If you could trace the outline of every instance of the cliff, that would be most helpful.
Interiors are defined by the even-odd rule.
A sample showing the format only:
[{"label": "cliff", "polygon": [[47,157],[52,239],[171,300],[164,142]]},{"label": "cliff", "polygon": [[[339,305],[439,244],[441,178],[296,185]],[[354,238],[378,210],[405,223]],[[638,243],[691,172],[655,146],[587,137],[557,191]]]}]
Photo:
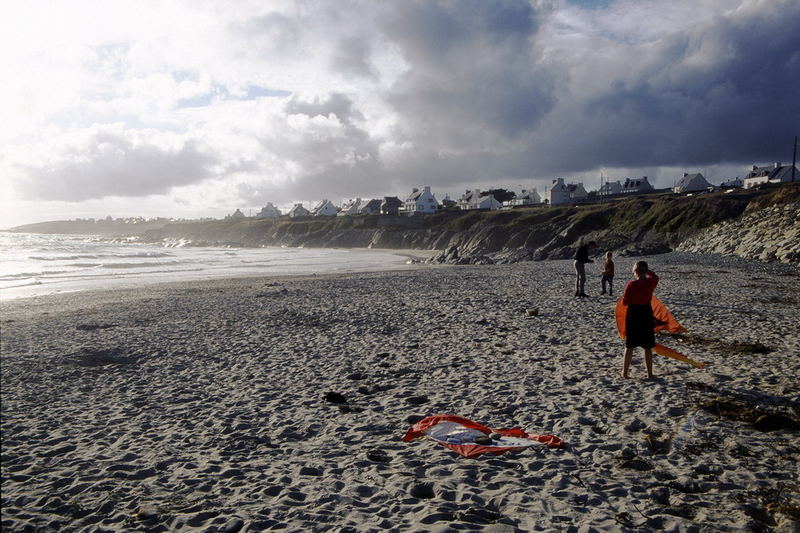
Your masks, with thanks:
[{"label": "cliff", "polygon": [[[667,252],[685,242],[695,250],[736,253],[736,249],[722,244],[727,239],[750,242],[743,235],[750,231],[751,220],[759,220],[759,236],[751,239],[763,241],[764,233],[777,242],[789,242],[796,233],[797,205],[800,201],[800,184],[789,184],[781,187],[690,196],[659,195],[630,198],[599,204],[575,207],[538,207],[504,211],[476,212],[446,212],[424,217],[397,217],[372,215],[295,219],[253,219],[174,223],[141,233],[142,240],[153,242],[186,239],[197,245],[264,246],[423,249],[443,251],[432,261],[465,264],[570,258],[578,241],[596,240],[601,250],[610,249],[621,255],[637,255]],[[780,251],[749,253],[760,259],[799,263],[798,255],[792,246],[780,244]],[[725,238],[714,225],[726,222]],[[771,222],[773,216],[789,222],[793,217],[796,224]]]}]

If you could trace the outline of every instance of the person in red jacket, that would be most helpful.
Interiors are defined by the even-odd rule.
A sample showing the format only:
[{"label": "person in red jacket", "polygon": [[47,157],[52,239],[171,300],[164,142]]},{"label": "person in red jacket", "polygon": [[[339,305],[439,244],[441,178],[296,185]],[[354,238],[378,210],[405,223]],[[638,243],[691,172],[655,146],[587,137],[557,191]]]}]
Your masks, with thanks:
[{"label": "person in red jacket", "polygon": [[623,361],[622,377],[627,379],[634,347],[640,347],[644,349],[646,367],[648,379],[653,378],[652,361],[652,349],[655,345],[654,326],[654,321],[651,303],[653,293],[659,281],[659,277],[649,269],[647,262],[639,261],[634,264],[632,271],[635,279],[627,283],[622,298],[624,304],[628,306],[626,317],[626,337],[625,341],[626,345]]}]

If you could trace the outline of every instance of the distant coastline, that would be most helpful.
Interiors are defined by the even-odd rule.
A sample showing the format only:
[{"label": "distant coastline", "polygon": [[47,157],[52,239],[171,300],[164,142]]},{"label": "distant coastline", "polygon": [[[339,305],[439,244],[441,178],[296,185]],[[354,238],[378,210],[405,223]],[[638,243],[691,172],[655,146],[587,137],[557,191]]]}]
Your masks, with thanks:
[{"label": "distant coastline", "polygon": [[[38,233],[93,234],[111,238],[133,238],[140,242],[159,244],[180,241],[187,245],[202,246],[256,247],[275,246],[329,248],[373,248],[435,251],[440,253],[428,260],[440,263],[463,264],[509,263],[532,260],[571,258],[576,241],[590,239],[597,241],[600,249],[614,250],[623,255],[657,254],[672,251],[691,238],[700,250],[716,253],[737,253],[733,248],[719,245],[704,247],[696,241],[713,226],[720,223],[736,224],[741,218],[777,205],[792,206],[800,204],[800,184],[791,183],[779,186],[687,196],[669,194],[634,197],[599,204],[562,207],[529,207],[491,211],[445,211],[428,215],[354,215],[325,217],[235,218],[220,220],[180,221],[165,219],[148,220],[56,221],[20,226],[7,231]],[[800,251],[785,247],[752,255],[754,259],[800,264]],[[793,232],[790,213],[788,223],[782,222],[766,234],[768,240],[783,243]]]}]

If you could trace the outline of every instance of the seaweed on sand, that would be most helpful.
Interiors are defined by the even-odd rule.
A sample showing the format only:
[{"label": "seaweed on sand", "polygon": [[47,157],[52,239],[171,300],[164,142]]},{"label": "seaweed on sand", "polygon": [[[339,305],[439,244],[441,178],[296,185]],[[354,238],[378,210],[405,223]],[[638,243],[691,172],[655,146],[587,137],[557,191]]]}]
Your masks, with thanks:
[{"label": "seaweed on sand", "polygon": [[758,342],[742,341],[736,340],[730,341],[693,334],[685,334],[680,334],[674,335],[679,341],[694,345],[703,346],[707,346],[724,353],[731,354],[767,354],[773,352],[773,348],[762,344]]},{"label": "seaweed on sand", "polygon": [[793,415],[777,411],[767,410],[752,402],[739,398],[722,396],[701,401],[699,407],[718,416],[751,424],[755,429],[763,431],[788,430],[800,430],[800,421]]}]

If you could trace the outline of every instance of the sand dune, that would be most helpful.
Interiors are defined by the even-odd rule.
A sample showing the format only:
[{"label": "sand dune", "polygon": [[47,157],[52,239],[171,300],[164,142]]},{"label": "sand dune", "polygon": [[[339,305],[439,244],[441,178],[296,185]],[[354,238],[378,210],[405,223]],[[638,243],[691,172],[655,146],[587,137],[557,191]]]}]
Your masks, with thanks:
[{"label": "sand dune", "polygon": [[[635,353],[631,380],[619,379],[622,345],[613,326],[614,297],[601,296],[598,263],[588,272],[592,298],[573,299],[571,262],[560,261],[298,278],[234,280],[152,286],[136,290],[68,294],[2,303],[2,530],[291,531],[421,531],[794,530],[798,523],[800,431],[789,428],[798,415],[800,362],[800,280],[795,269],[670,254],[648,258],[662,280],[657,293],[689,333],[660,341],[709,365],[702,371],[656,356],[654,381],[645,381],[641,352]],[[467,459],[429,441],[401,442],[402,435],[417,417],[441,413],[462,415],[492,427],[518,426],[530,432],[555,434],[570,444],[566,450],[531,449],[519,454]],[[621,293],[632,259],[619,258],[614,289]],[[340,393],[347,403],[326,401],[328,392]],[[529,308],[539,308],[538,316],[525,317]]]}]

